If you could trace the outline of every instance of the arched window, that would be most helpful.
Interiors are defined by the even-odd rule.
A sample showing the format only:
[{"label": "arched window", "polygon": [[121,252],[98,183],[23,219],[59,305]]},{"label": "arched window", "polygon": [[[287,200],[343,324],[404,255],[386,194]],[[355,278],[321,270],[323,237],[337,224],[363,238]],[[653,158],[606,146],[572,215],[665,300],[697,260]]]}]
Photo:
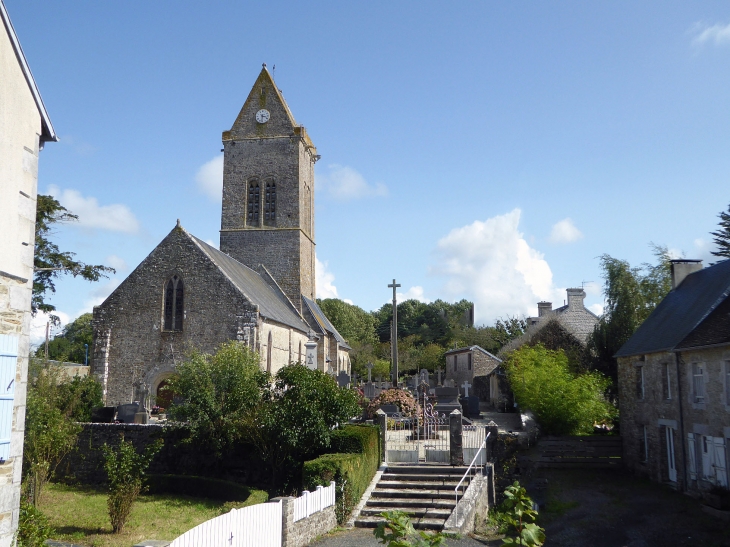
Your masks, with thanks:
[{"label": "arched window", "polygon": [[274,181],[270,181],[266,183],[264,211],[264,219],[266,224],[274,224],[276,217],[276,187]]},{"label": "arched window", "polygon": [[249,183],[248,202],[248,225],[258,225],[259,221],[260,205],[260,189],[258,181],[253,181]]},{"label": "arched window", "polygon": [[184,292],[182,279],[179,276],[175,275],[167,281],[165,288],[164,325],[164,330],[171,331],[182,331],[183,326],[184,304]]}]

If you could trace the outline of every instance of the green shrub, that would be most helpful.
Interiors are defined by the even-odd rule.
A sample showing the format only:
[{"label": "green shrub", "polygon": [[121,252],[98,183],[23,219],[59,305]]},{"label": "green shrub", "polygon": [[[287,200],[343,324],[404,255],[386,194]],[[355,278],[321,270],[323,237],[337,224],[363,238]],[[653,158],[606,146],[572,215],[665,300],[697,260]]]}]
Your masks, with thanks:
[{"label": "green shrub", "polygon": [[385,518],[385,522],[380,522],[374,531],[374,535],[379,542],[389,547],[440,547],[444,544],[445,536],[439,532],[430,532],[416,531],[408,514],[399,510],[395,510],[381,513],[381,516]]},{"label": "green shrub", "polygon": [[336,512],[338,523],[343,523],[370,483],[381,462],[379,428],[375,426],[359,425],[361,426],[349,425],[332,433],[331,448],[339,453],[326,454],[303,464],[303,488],[312,491],[318,486],[328,486],[331,481],[336,481]]},{"label": "green shrub", "polygon": [[17,547],[43,547],[46,540],[50,538],[53,533],[53,529],[50,525],[47,517],[29,501],[21,498],[18,528],[17,533]]},{"label": "green shrub", "polygon": [[511,388],[520,407],[531,410],[544,432],[559,435],[584,435],[593,433],[594,423],[611,423],[616,415],[616,408],[608,402],[604,395],[610,384],[610,380],[596,371],[576,375],[570,371],[567,357],[562,350],[554,351],[548,350],[541,345],[533,346],[524,346],[510,354],[505,363],[505,367]]},{"label": "green shrub", "polygon": [[396,405],[400,410],[400,412],[408,416],[413,416],[417,414],[419,407],[418,403],[411,393],[405,390],[392,388],[383,391],[369,403],[367,409],[368,417],[372,419],[376,411],[384,405]]}]

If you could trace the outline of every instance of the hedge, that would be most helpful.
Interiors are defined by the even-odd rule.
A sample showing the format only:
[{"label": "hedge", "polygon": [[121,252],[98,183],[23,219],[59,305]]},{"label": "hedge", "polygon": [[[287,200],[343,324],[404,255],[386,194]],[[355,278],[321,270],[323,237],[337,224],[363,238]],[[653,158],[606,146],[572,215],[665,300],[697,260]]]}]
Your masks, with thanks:
[{"label": "hedge", "polygon": [[332,433],[331,450],[336,453],[325,454],[313,460],[305,462],[303,468],[303,487],[307,490],[314,490],[318,485],[327,486],[333,480],[337,483],[336,494],[336,512],[338,523],[342,524],[365,492],[381,462],[379,430],[378,426],[362,425],[349,425]]}]

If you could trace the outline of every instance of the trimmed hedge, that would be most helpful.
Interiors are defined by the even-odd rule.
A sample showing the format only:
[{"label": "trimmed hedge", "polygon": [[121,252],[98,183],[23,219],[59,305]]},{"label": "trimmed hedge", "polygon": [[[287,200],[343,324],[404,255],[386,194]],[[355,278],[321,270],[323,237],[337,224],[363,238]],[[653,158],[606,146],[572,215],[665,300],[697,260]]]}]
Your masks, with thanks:
[{"label": "trimmed hedge", "polygon": [[152,474],[147,476],[150,494],[170,494],[191,496],[229,502],[242,502],[251,501],[256,504],[268,501],[268,496],[265,492],[250,488],[244,485],[228,481],[197,476],[179,475],[158,475]]},{"label": "trimmed hedge", "polygon": [[333,480],[337,483],[336,502],[336,512],[338,523],[342,524],[362,496],[380,465],[382,458],[380,448],[379,427],[368,425],[347,425],[341,429],[333,432],[331,440],[331,450],[336,453],[326,454],[303,464],[303,487],[307,490],[314,490],[318,485],[327,486]]}]

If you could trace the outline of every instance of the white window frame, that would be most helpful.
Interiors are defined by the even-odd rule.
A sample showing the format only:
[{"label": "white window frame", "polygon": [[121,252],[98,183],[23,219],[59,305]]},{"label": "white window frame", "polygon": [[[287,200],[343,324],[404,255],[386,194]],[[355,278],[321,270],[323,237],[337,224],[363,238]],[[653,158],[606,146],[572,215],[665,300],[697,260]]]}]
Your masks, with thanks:
[{"label": "white window frame", "polygon": [[726,488],[728,487],[728,470],[726,440],[722,437],[713,437],[713,456],[714,456],[712,465],[714,478],[713,482],[717,485]]},{"label": "white window frame", "polygon": [[698,480],[697,455],[697,447],[696,438],[694,433],[688,433],[688,445],[689,463],[690,480]]},{"label": "white window frame", "polygon": [[700,435],[700,442],[701,470],[702,471],[701,475],[704,480],[712,481],[714,478],[714,470],[713,466],[714,458],[714,445],[712,436]]},{"label": "white window frame", "polygon": [[706,367],[704,362],[693,362],[691,366],[692,389],[693,403],[702,404],[707,402],[705,383],[706,381]]},{"label": "white window frame", "polygon": [[675,429],[669,426],[665,426],[665,433],[667,454],[668,477],[670,482],[676,483],[677,481],[676,456],[674,448]]}]

